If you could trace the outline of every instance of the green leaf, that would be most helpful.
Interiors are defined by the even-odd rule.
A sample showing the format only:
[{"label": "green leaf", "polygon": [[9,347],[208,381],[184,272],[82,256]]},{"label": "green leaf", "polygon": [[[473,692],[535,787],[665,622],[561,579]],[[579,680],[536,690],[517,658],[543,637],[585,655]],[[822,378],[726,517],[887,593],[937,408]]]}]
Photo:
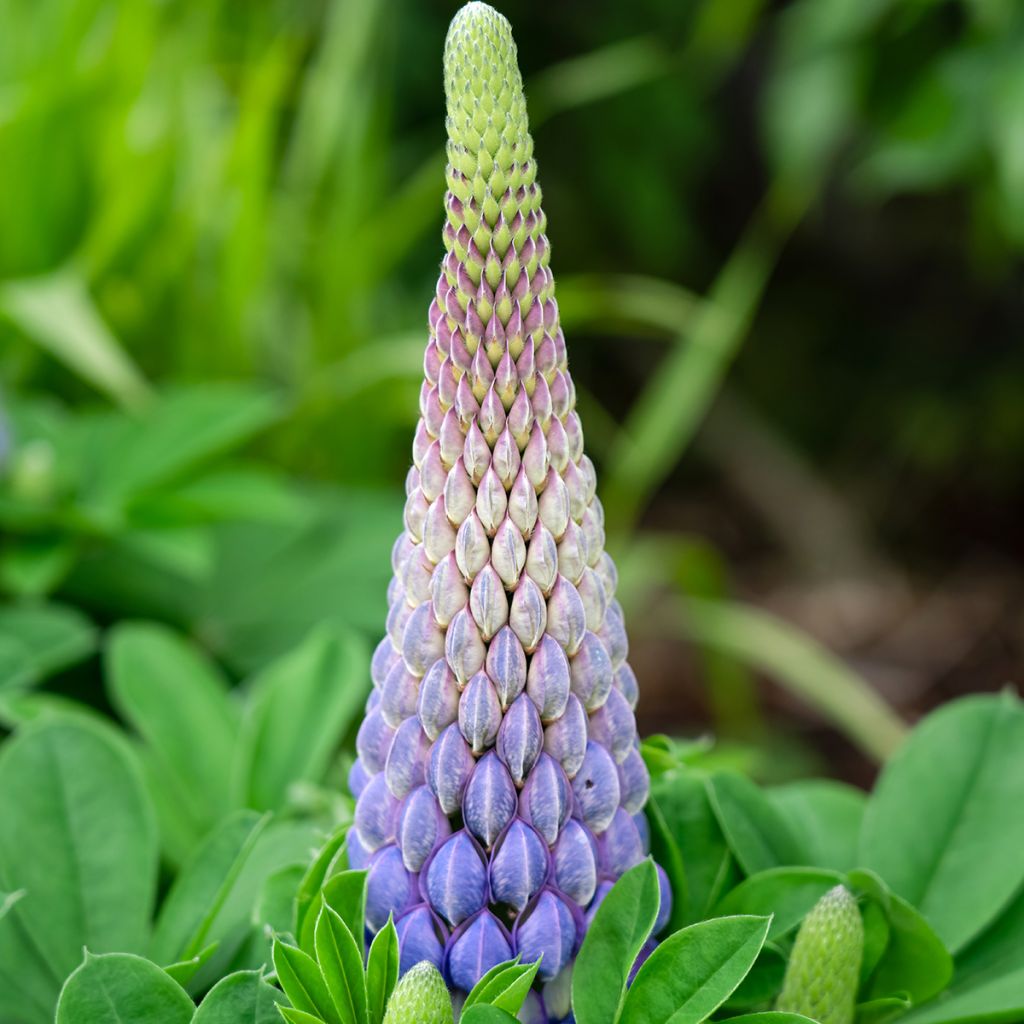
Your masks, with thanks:
[{"label": "green leaf", "polygon": [[496,1006],[512,1014],[517,1014],[523,1005],[539,968],[540,960],[527,964],[512,962],[499,965],[487,973],[466,997],[464,1009],[477,1003]]},{"label": "green leaf", "polygon": [[242,971],[231,974],[222,979],[210,990],[195,1013],[191,1024],[276,1024],[281,1020],[276,1007],[285,1000],[283,994],[271,985],[257,971]]},{"label": "green leaf", "polygon": [[765,941],[771,919],[760,917],[729,917],[715,919],[693,925],[671,936],[654,951],[637,973],[623,1007],[620,1024],[699,1024],[714,1012],[736,989],[753,965]]},{"label": "green leaf", "polygon": [[732,1017],[729,1018],[729,1024],[817,1024],[811,1019],[795,1013],[779,1011],[765,1011]]},{"label": "green leaf", "polygon": [[176,798],[185,805],[203,835],[229,808],[230,772],[239,725],[237,712],[229,696],[227,683],[212,663],[172,631],[152,623],[121,623],[113,628],[107,641],[106,658],[108,689],[115,708],[138,731],[176,787]]},{"label": "green leaf", "polygon": [[685,875],[685,888],[673,890],[674,904],[672,924],[692,923],[705,919],[716,902],[736,879],[736,864],[712,809],[703,779],[692,772],[672,771],[652,782],[652,799],[661,817],[656,814],[651,822],[652,848],[656,859],[668,871],[675,887],[680,868],[670,847],[665,861],[666,845],[662,842],[660,826],[662,821],[678,852]]},{"label": "green leaf", "polygon": [[195,1006],[184,990],[159,967],[146,959],[128,953],[111,953],[97,956],[87,954],[85,961],[70,975],[61,992],[56,1012],[56,1024],[124,1024],[138,1021],[147,1024],[191,1024]]},{"label": "green leaf", "polygon": [[88,619],[76,609],[61,604],[28,602],[0,606],[0,689],[34,685],[82,660],[96,649],[96,629]]},{"label": "green leaf", "polygon": [[341,918],[362,947],[362,940],[365,928],[366,870],[340,872],[330,877],[324,884],[315,905],[315,913],[307,914],[300,937],[300,947],[311,954],[314,948],[314,930],[321,910],[324,905],[330,906]]},{"label": "green leaf", "polygon": [[867,808],[863,826],[860,861],[883,877],[892,890],[919,909],[951,951],[959,951],[991,922],[1024,882],[1024,815],[1007,813],[1008,808],[1024,806],[1024,709],[1016,698],[1008,695],[970,697],[946,706],[925,719],[883,771]]},{"label": "green leaf", "polygon": [[517,1018],[512,1014],[497,1006],[478,1003],[471,1007],[460,1019],[461,1024],[517,1024]]},{"label": "green leaf", "polygon": [[787,961],[787,954],[776,944],[767,940],[752,968],[724,1005],[727,1009],[751,1009],[772,1005],[782,989]]},{"label": "green leaf", "polygon": [[313,631],[298,648],[275,662],[253,682],[248,711],[244,723],[235,774],[241,802],[257,809],[276,809],[285,802],[290,784],[301,781],[320,781],[341,739],[362,708],[369,672],[366,652],[362,640],[353,633],[323,627]]},{"label": "green leaf", "polygon": [[277,1009],[284,1019],[291,1024],[323,1024],[322,1018],[315,1015],[296,1009],[281,1006]]},{"label": "green leaf", "polygon": [[782,816],[777,812],[764,793],[751,781],[735,772],[716,772],[706,782],[711,807],[733,853],[746,875],[752,875],[773,867],[801,864],[803,860],[796,840]]},{"label": "green leaf", "polygon": [[645,808],[650,834],[651,853],[655,860],[666,872],[672,892],[672,908],[667,927],[672,932],[687,923],[690,910],[690,898],[688,878],[684,861],[678,842],[657,800],[652,791]]},{"label": "green leaf", "polygon": [[316,857],[308,868],[296,892],[295,905],[295,917],[292,931],[297,937],[303,934],[306,917],[312,910],[314,919],[319,909],[320,892],[345,843],[349,826],[346,825],[335,831],[321,847]]},{"label": "green leaf", "polygon": [[728,893],[716,906],[712,916],[719,917],[742,915],[773,916],[768,938],[774,940],[782,937],[795,929],[824,894],[842,881],[840,873],[804,867],[770,869],[749,877]]},{"label": "green leaf", "polygon": [[386,925],[377,933],[371,944],[367,962],[366,973],[367,1005],[369,1024],[382,1024],[388,1001],[397,982],[400,963],[399,942],[392,915]]},{"label": "green leaf", "polygon": [[185,989],[195,976],[209,961],[217,950],[219,944],[215,942],[210,944],[194,956],[165,966],[164,971]]},{"label": "green leaf", "polygon": [[201,844],[176,878],[158,914],[149,953],[158,963],[195,956],[211,938],[211,926],[224,904],[259,836],[267,824],[267,819],[252,811],[239,811],[222,822]]},{"label": "green leaf", "polygon": [[288,933],[292,928],[294,917],[295,894],[307,870],[307,865],[296,863],[279,868],[267,877],[260,892],[258,902],[253,913],[253,922],[260,926],[265,926],[275,933]]},{"label": "green leaf", "polygon": [[915,1004],[920,1004],[943,990],[953,974],[952,958],[926,919],[916,910],[900,897],[892,893],[888,910],[889,940],[870,981],[867,995],[873,999],[907,992]]},{"label": "green leaf", "polygon": [[7,743],[0,756],[0,884],[7,889],[24,889],[27,897],[12,910],[57,975],[66,976],[80,963],[83,946],[97,952],[141,950],[145,947],[156,886],[157,844],[152,812],[134,765],[113,731],[83,719],[48,719],[25,729]]},{"label": "green leaf", "polygon": [[858,1004],[856,1008],[856,1018],[857,1024],[884,1024],[898,1017],[902,1018],[912,1004],[908,996],[890,996],[871,1000]]},{"label": "green leaf", "polygon": [[358,944],[343,919],[329,905],[325,905],[319,914],[315,929],[315,946],[319,967],[343,1024],[367,1024],[367,996],[361,948],[362,942]]},{"label": "green leaf", "polygon": [[801,780],[767,790],[770,801],[786,822],[804,852],[806,862],[812,866],[846,872],[857,865],[860,828],[868,797],[860,790],[831,780]]},{"label": "green leaf", "polygon": [[657,917],[660,900],[659,882],[653,862],[648,859],[626,872],[607,894],[587,932],[573,971],[572,1002],[577,1024],[612,1024],[617,1020],[625,998],[627,977],[643,945],[650,935]]},{"label": "green leaf", "polygon": [[331,1024],[342,1024],[324,979],[315,960],[299,949],[275,939],[272,949],[273,963],[280,985],[294,1008],[309,1013]]}]

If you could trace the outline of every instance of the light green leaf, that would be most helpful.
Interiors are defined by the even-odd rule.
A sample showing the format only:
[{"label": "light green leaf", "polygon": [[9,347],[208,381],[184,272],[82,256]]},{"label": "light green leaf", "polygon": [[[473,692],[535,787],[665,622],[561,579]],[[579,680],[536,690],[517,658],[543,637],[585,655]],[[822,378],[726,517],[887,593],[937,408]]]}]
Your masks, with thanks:
[{"label": "light green leaf", "polygon": [[798,781],[769,789],[766,794],[796,837],[810,866],[848,872],[857,865],[859,833],[868,797],[860,790],[831,780],[819,779]]},{"label": "light green leaf", "polygon": [[75,608],[52,603],[25,602],[0,606],[0,689],[33,685],[82,660],[96,649],[96,629],[88,619]]},{"label": "light green leaf", "polygon": [[371,943],[366,970],[367,1005],[369,1024],[382,1024],[388,1002],[397,982],[400,963],[400,954],[398,937],[393,918],[390,914],[387,924],[377,934]]},{"label": "light green leaf", "polygon": [[272,958],[279,982],[294,1008],[309,1013],[331,1024],[342,1024],[324,979],[315,960],[296,947],[274,940]]},{"label": "light green leaf", "polygon": [[796,928],[823,895],[842,881],[842,876],[837,872],[805,867],[786,867],[769,869],[749,877],[728,893],[714,909],[713,916],[718,917],[741,915],[773,916],[768,938],[774,940],[784,936]]},{"label": "light green leaf", "polygon": [[126,1024],[132,1022],[151,1024],[191,1024],[195,1005],[184,990],[158,966],[139,956],[123,953],[111,953],[97,956],[87,954],[85,961],[70,975],[61,992],[56,1013],[56,1024]]},{"label": "light green leaf", "polygon": [[531,988],[540,965],[540,960],[527,964],[515,962],[498,965],[484,976],[467,996],[464,1009],[478,1003],[496,1006],[512,1014],[518,1014]]},{"label": "light green leaf", "polygon": [[314,943],[319,967],[343,1024],[367,1024],[367,996],[361,948],[362,942],[358,944],[344,921],[328,904],[320,912],[315,928]]},{"label": "light green leaf", "polygon": [[264,979],[259,971],[241,971],[229,975],[218,982],[205,997],[192,1020],[192,1024],[277,1024],[281,1020],[276,1007],[284,1001],[284,995]]},{"label": "light green leaf", "polygon": [[292,931],[297,937],[303,934],[306,917],[312,909],[314,918],[318,912],[320,891],[338,860],[345,842],[349,826],[344,826],[335,831],[321,848],[308,868],[296,893],[295,906],[295,917]]}]

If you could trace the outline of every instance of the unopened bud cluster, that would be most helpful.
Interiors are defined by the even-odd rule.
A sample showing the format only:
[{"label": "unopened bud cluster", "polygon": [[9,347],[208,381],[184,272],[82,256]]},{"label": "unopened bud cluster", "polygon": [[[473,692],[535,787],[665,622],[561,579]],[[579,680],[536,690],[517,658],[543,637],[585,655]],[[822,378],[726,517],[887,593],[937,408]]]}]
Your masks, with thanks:
[{"label": "unopened bud cluster", "polygon": [[369,870],[367,920],[375,931],[394,913],[405,969],[425,959],[439,966],[451,988],[468,991],[490,967],[518,955],[528,962],[544,956],[538,977],[549,982],[571,964],[592,914],[614,880],[648,852],[644,807],[650,782],[638,748],[634,715],[638,686],[630,666],[614,565],[604,549],[604,526],[593,464],[586,455],[559,318],[523,92],[509,23],[486,4],[470,3],[455,17],[445,48],[448,143],[445,256],[430,312],[419,420],[406,488],[405,528],[394,547],[387,634],[372,659],[373,683],[350,782],[358,801],[349,860]]}]

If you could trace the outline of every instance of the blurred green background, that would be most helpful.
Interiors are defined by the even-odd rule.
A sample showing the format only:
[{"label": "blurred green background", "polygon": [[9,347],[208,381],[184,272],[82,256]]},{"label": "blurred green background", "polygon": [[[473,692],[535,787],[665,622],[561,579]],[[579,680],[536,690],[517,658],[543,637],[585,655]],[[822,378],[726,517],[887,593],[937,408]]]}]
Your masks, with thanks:
[{"label": "blurred green background", "polygon": [[[997,689],[1018,673],[1024,648],[1024,458],[1024,6],[1015,0],[633,0],[628,4],[508,2],[530,103],[558,290],[589,451],[597,464],[642,693],[641,730],[721,736],[723,754],[775,779],[812,767],[865,783],[908,721],[958,692]],[[381,635],[391,543],[399,531],[429,303],[441,250],[444,134],[440,52],[455,3],[416,0],[0,0],[0,697],[0,719],[17,721],[11,697],[37,685],[103,704],[96,636],[119,618],[157,618],[190,633],[236,676],[258,669],[325,621]]]}]

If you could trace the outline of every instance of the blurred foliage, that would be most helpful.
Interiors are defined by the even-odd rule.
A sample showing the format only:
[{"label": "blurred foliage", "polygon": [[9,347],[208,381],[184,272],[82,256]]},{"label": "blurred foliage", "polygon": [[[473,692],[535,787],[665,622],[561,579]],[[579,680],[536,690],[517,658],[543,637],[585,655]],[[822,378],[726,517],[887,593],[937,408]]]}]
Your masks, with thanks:
[{"label": "blurred foliage", "polygon": [[[0,462],[0,590],[19,603],[59,599],[101,623],[144,615],[186,629],[237,674],[253,672],[300,641],[317,621],[378,632],[414,418],[426,308],[438,259],[443,177],[440,47],[454,4],[405,0],[208,0],[0,0]],[[912,474],[956,476],[967,463],[990,493],[1024,484],[1021,347],[1002,343],[1024,239],[1024,6],[1011,0],[686,0],[639,0],[627,6],[509,2],[503,5],[519,37],[580,404],[633,609],[679,587],[708,601],[694,630],[721,725],[755,716],[750,668],[765,669],[803,695],[854,675],[842,666],[819,679],[791,636],[752,657],[746,610],[729,608],[729,579],[715,551],[641,529],[671,490],[674,471],[732,368],[729,390],[747,396],[796,447],[833,462],[872,461],[882,482]],[[883,264],[914,297],[898,315],[870,307],[869,269]],[[34,683],[45,675],[0,626],[0,660]],[[911,501],[896,528],[915,528],[921,506]],[[654,579],[650,564],[675,566]]]}]

